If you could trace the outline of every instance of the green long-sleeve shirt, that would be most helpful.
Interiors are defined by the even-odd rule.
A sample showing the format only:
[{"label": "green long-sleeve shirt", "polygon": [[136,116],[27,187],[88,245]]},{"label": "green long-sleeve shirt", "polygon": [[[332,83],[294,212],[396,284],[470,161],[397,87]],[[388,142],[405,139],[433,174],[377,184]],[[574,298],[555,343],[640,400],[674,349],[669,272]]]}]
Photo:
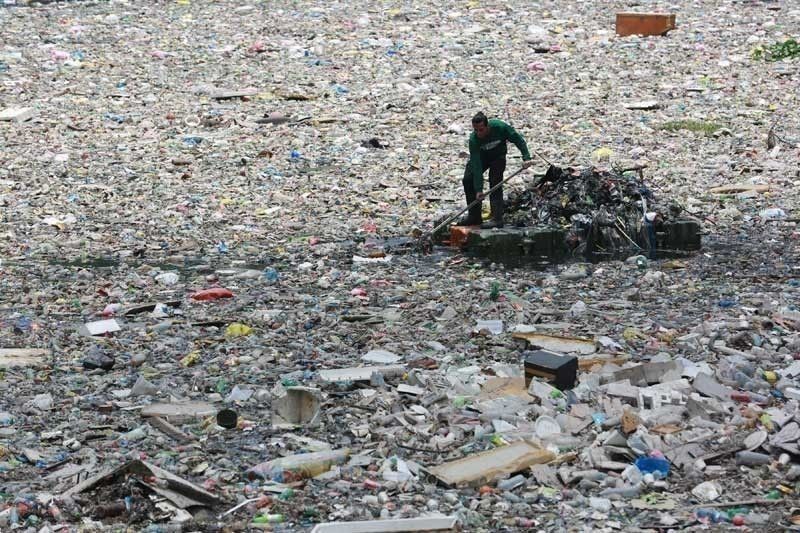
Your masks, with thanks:
[{"label": "green long-sleeve shirt", "polygon": [[524,139],[512,126],[498,119],[488,119],[489,135],[483,139],[479,139],[473,130],[469,139],[470,167],[476,192],[483,191],[483,179],[484,163],[488,163],[507,154],[507,141],[511,141],[521,152],[523,161],[532,159]]}]

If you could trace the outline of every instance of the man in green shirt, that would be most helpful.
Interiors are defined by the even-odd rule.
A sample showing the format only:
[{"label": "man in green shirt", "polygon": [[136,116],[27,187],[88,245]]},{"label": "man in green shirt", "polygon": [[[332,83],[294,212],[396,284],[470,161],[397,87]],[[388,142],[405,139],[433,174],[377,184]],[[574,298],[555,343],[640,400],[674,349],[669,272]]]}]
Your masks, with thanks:
[{"label": "man in green shirt", "polygon": [[[479,112],[472,119],[473,131],[469,139],[469,150],[470,158],[465,170],[463,185],[468,205],[478,198],[483,199],[483,174],[488,168],[490,187],[502,181],[506,164],[507,142],[511,141],[521,152],[523,160],[523,168],[527,168],[533,164],[524,138],[513,127],[498,119],[489,120],[483,112]],[[490,195],[492,220],[481,225],[482,228],[501,228],[503,224],[503,214],[504,208],[502,186]],[[477,203],[459,223],[461,225],[473,225],[482,224],[481,204]]]}]

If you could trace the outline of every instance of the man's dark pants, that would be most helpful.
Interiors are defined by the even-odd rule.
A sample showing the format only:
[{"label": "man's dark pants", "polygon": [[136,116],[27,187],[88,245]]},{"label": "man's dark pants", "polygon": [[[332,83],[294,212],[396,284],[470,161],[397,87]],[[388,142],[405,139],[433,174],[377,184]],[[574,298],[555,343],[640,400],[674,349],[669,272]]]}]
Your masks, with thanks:
[{"label": "man's dark pants", "polygon": [[[505,157],[501,157],[489,162],[482,161],[482,173],[489,169],[489,182],[491,187],[502,181],[506,163]],[[502,221],[504,209],[503,198],[503,188],[500,187],[490,195],[490,203],[492,215],[492,219],[496,221]],[[462,183],[464,188],[467,204],[471,203],[476,199],[477,195],[474,184],[474,178],[468,161],[465,171]],[[481,205],[480,203],[470,209],[468,217],[472,223],[479,224],[481,221]]]}]

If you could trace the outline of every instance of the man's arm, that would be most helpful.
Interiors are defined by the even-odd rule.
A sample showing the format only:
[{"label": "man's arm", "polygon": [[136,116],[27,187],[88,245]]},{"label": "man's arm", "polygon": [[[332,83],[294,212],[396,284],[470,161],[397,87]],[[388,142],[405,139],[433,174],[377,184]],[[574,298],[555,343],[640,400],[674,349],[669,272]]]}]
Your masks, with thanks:
[{"label": "man's arm", "polygon": [[470,159],[469,164],[471,171],[474,185],[476,193],[481,193],[483,189],[483,170],[480,155],[480,149],[477,140],[471,136],[469,142],[469,149]]},{"label": "man's arm", "polygon": [[531,156],[528,149],[525,139],[510,125],[506,124],[506,131],[507,137],[519,150],[522,155],[523,161],[527,161],[531,160]]}]

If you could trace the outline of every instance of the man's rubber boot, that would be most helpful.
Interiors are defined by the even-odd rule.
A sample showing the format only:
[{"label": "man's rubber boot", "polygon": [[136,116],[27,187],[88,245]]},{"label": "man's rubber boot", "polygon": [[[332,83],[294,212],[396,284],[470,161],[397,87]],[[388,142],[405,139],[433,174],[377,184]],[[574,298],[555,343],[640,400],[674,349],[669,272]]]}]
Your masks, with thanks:
[{"label": "man's rubber boot", "polygon": [[503,228],[504,224],[503,224],[502,220],[496,220],[494,219],[481,224],[481,229],[488,229]]},{"label": "man's rubber boot", "polygon": [[456,226],[473,226],[480,225],[482,221],[480,215],[476,218],[474,215],[468,214],[463,217],[456,222]]}]

